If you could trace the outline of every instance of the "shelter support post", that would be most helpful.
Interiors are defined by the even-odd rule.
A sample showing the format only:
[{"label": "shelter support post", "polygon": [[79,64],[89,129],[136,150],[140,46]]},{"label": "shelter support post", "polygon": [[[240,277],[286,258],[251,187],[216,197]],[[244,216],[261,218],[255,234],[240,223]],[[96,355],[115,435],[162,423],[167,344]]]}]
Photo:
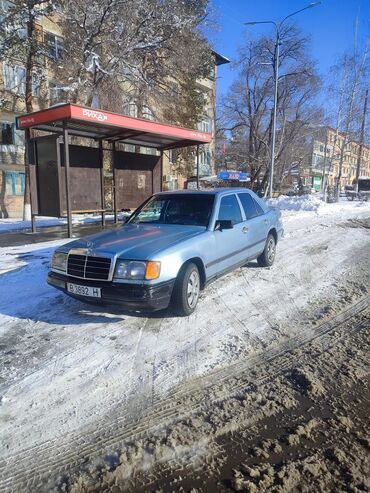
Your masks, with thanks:
[{"label": "shelter support post", "polygon": [[199,189],[199,145],[197,145],[196,152],[196,177],[197,189]]},{"label": "shelter support post", "polygon": [[161,148],[160,153],[160,191],[163,191],[163,158],[164,152]]},{"label": "shelter support post", "polygon": [[103,140],[99,141],[99,148],[100,174],[101,196],[101,221],[102,227],[104,230],[105,226],[105,200],[104,179],[104,164],[103,145]]},{"label": "shelter support post", "polygon": [[32,229],[32,233],[36,233],[37,232],[36,225],[36,216],[35,214],[31,214],[31,219]]},{"label": "shelter support post", "polygon": [[29,183],[28,181],[31,213],[31,221],[32,233],[36,233],[37,232],[36,223],[36,214],[34,213],[33,206],[33,199],[31,183],[30,157],[31,153],[31,145],[33,146],[33,156],[36,156],[35,144],[34,140],[31,144],[30,138],[30,135],[31,129],[30,132],[25,132],[25,141],[26,139],[25,145],[27,146],[28,150],[28,177]]},{"label": "shelter support post", "polygon": [[64,123],[63,126],[63,130],[64,152],[65,178],[66,184],[66,204],[67,210],[68,232],[68,238],[72,238],[72,217],[70,199],[70,182],[69,163],[70,165],[69,158],[69,135],[67,127]]},{"label": "shelter support post", "polygon": [[113,199],[114,217],[114,221],[116,225],[118,222],[117,206],[116,189],[116,178],[115,159],[115,142],[113,142],[112,145],[112,158],[113,178]]}]

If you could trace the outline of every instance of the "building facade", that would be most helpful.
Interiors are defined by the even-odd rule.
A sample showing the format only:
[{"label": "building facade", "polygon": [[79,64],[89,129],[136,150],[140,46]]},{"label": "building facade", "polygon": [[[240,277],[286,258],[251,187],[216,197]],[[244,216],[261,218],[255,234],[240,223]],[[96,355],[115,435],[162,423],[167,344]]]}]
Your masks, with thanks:
[{"label": "building facade", "polygon": [[[23,199],[25,183],[25,168],[24,164],[25,154],[24,132],[16,129],[15,118],[26,111],[25,95],[26,77],[26,71],[23,61],[15,57],[0,59],[0,218],[13,217],[21,217],[23,212]],[[45,56],[37,57],[32,81],[33,109],[35,111],[59,102],[61,98],[60,84],[54,79],[52,65],[63,55],[63,38],[58,23],[58,12],[52,18],[43,16],[38,19],[37,30],[37,37],[45,48]],[[7,2],[0,2],[0,12],[7,7]]]},{"label": "building facade", "polygon": [[[197,169],[199,164],[199,177],[212,176],[216,171],[216,148],[215,137],[211,143],[199,146],[199,154],[198,159],[195,150],[192,150],[190,158],[192,165],[188,177],[181,166],[182,155],[180,151],[166,151],[164,154],[163,167],[163,186],[165,190],[170,190],[183,189],[188,178],[197,176]],[[204,78],[197,81],[197,89],[202,92],[205,98],[205,105],[203,115],[197,126],[199,131],[215,135],[216,101],[216,92],[218,72],[218,67],[231,62],[226,58],[217,53],[213,52],[214,60],[214,64],[213,69],[207,78]]]},{"label": "building facade", "polygon": [[325,183],[330,186],[336,185],[340,172],[340,163],[342,159],[342,168],[339,182],[340,188],[354,184],[357,174],[357,169],[359,166],[359,178],[370,178],[370,146],[366,144],[353,141],[343,133],[337,131],[330,127],[323,127],[314,131],[307,159],[301,164],[300,175],[304,185],[311,186],[317,190],[321,190],[325,178]]},{"label": "building facade", "polygon": [[[25,97],[25,79],[26,71],[22,61],[15,58],[0,60],[0,218],[13,217],[21,217],[23,212],[23,199],[25,183],[25,172],[24,159],[25,149],[23,132],[15,129],[15,117],[26,112]],[[64,88],[64,84],[56,78],[53,72],[53,66],[63,55],[63,47],[64,41],[58,21],[59,13],[55,13],[53,18],[40,17],[37,26],[38,38],[43,44],[46,55],[38,58],[33,80],[33,111],[68,101],[68,94]],[[217,66],[229,61],[214,52],[215,60],[215,70],[208,78],[198,81],[198,89],[204,93],[206,102],[204,116],[198,125],[198,129],[207,132],[214,133],[217,70]],[[164,154],[163,169],[163,189],[182,189],[187,177],[177,163],[182,156],[167,150]],[[155,113],[148,107],[143,107],[139,116],[135,101],[122,102],[122,106],[115,111],[131,116],[152,119],[160,119],[161,111],[160,107],[155,109]],[[200,175],[205,176],[213,173],[214,167],[215,145],[213,141],[211,144],[200,148]],[[144,153],[157,153],[155,149],[146,148],[134,149],[128,145],[126,150]],[[0,2],[0,9],[5,8],[6,2]],[[195,157],[191,156],[194,161],[194,175],[196,171]],[[94,101],[93,106],[99,106],[99,101]]]}]

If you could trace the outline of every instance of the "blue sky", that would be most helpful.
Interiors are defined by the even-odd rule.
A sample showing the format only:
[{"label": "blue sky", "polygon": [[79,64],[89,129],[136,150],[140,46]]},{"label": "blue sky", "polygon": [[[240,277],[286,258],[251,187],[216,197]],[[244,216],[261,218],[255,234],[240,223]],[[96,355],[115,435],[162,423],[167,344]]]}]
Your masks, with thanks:
[{"label": "blue sky", "polygon": [[[339,54],[353,46],[355,20],[358,15],[358,28],[359,36],[363,41],[370,32],[370,0],[322,0],[321,5],[303,12],[293,17],[295,24],[311,37],[310,53],[316,62],[319,73],[324,76]],[[213,7],[216,11],[215,16],[219,26],[219,30],[211,35],[211,41],[218,52],[232,60],[236,59],[239,47],[243,41],[246,32],[253,36],[268,32],[272,27],[267,25],[244,26],[243,22],[263,20],[278,20],[295,11],[308,5],[312,0],[213,0]],[[218,92],[219,97],[226,93],[228,88],[237,74],[230,64],[219,67]]]}]

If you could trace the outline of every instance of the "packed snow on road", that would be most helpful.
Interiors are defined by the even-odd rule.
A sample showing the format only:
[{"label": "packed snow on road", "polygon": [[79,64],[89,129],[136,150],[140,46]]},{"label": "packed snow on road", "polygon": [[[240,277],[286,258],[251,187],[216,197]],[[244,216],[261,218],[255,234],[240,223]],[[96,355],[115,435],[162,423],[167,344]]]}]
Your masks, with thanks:
[{"label": "packed snow on road", "polygon": [[[61,240],[0,249],[0,491],[154,491],[157,484],[165,491],[191,491],[217,491],[253,491],[267,491],[278,484],[287,491],[299,470],[302,483],[325,477],[329,486],[335,475],[325,464],[325,455],[313,438],[316,429],[330,434],[333,458],[346,453],[348,443],[340,438],[343,426],[357,436],[353,487],[366,486],[366,436],[362,436],[361,417],[349,416],[347,403],[340,400],[338,391],[332,417],[337,425],[328,429],[323,426],[325,412],[308,419],[308,407],[315,409],[337,384],[345,386],[348,399],[352,399],[355,385],[360,409],[368,392],[369,366],[364,352],[368,346],[368,322],[370,262],[370,204],[359,202],[324,203],[314,196],[278,199],[271,204],[283,210],[285,236],[278,245],[275,265],[263,270],[254,261],[213,283],[203,292],[197,311],[188,318],[176,318],[169,312],[150,315],[123,313],[119,308],[88,305],[69,298],[46,284],[52,250],[67,241]],[[301,472],[315,455],[320,471],[311,477]],[[290,464],[284,447],[295,448],[306,457]],[[230,442],[230,432],[249,445],[240,446],[237,459],[232,458],[236,445]],[[331,372],[340,364],[351,374],[345,382]],[[297,408],[304,423],[292,415],[286,422],[278,416],[286,416]],[[334,359],[330,371],[320,376],[327,358]],[[303,440],[314,440],[309,452],[301,446]],[[275,469],[280,453],[285,469]],[[269,427],[276,434],[267,438]]]}]

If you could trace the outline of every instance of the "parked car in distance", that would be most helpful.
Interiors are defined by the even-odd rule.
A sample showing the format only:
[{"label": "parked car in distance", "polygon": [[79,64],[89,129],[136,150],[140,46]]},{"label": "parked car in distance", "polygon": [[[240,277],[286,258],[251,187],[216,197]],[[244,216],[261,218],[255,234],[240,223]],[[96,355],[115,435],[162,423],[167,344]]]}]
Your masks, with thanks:
[{"label": "parked car in distance", "polygon": [[299,192],[298,188],[290,188],[290,189],[286,191],[285,195],[288,196],[296,196],[300,193]]},{"label": "parked car in distance", "polygon": [[347,199],[352,201],[358,199],[364,201],[368,201],[370,196],[370,178],[359,178],[358,183],[356,187],[351,185],[345,186],[345,192]]},{"label": "parked car in distance", "polygon": [[127,311],[151,311],[165,309],[171,304],[179,315],[190,315],[196,307],[200,293],[210,281],[253,259],[257,259],[260,266],[271,266],[274,261],[277,243],[283,232],[280,210],[271,208],[251,190],[234,188],[224,188],[207,191],[192,191],[162,192],[154,195],[139,207],[122,227],[83,238],[59,247],[52,256],[51,269],[48,275],[48,283],[69,295],[80,300],[99,303],[114,303],[122,305]]}]

